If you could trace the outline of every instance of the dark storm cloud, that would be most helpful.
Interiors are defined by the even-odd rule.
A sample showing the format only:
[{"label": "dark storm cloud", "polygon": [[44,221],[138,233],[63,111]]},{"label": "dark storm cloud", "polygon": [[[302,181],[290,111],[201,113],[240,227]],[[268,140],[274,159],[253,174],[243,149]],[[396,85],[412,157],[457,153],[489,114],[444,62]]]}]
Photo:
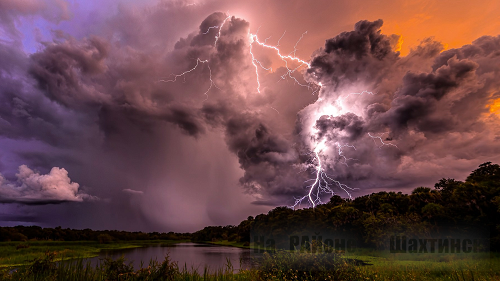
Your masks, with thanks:
[{"label": "dark storm cloud", "polygon": [[[47,45],[43,51],[32,55],[29,73],[37,82],[38,87],[52,100],[71,109],[86,113],[98,113],[101,129],[105,132],[111,132],[120,121],[128,120],[132,124],[143,126],[146,131],[158,120],[170,122],[176,125],[189,135],[197,136],[204,131],[202,124],[191,106],[162,99],[161,90],[157,82],[143,75],[148,72],[152,73],[159,65],[154,63],[148,55],[137,55],[126,50],[123,56],[128,58],[122,62],[120,56],[109,56],[110,48],[109,42],[101,38],[93,37],[79,42],[72,38],[67,38],[61,42],[55,42]],[[137,70],[148,69],[144,72],[139,74]]]},{"label": "dark storm cloud", "polygon": [[[180,40],[173,52],[135,49],[120,38],[120,44],[105,36],[92,36],[78,40],[60,32],[55,33],[56,39],[48,43],[43,43],[44,48],[28,57],[19,52],[20,61],[9,64],[16,67],[22,66],[17,73],[18,77],[2,76],[14,88],[1,95],[8,107],[2,108],[4,123],[19,131],[7,136],[25,139],[34,139],[60,147],[65,147],[56,141],[66,138],[69,151],[66,153],[81,161],[61,161],[71,171],[76,169],[78,182],[83,181],[94,189],[90,192],[106,199],[101,204],[117,205],[107,197],[118,198],[120,193],[138,194],[153,184],[156,190],[130,200],[131,210],[142,210],[152,216],[148,203],[159,194],[167,193],[163,184],[156,182],[163,176],[149,177],[153,170],[174,165],[183,160],[169,156],[161,158],[167,150],[174,154],[169,146],[173,138],[180,138],[176,130],[196,139],[213,138],[213,134],[206,131],[207,125],[212,128],[227,130],[234,120],[242,116],[252,116],[248,120],[250,127],[261,122],[251,106],[252,101],[245,101],[241,96],[255,90],[252,85],[241,88],[239,83],[253,81],[244,77],[254,73],[248,51],[249,22],[233,17],[226,21],[215,46],[215,36],[213,28],[207,34],[208,26],[219,25],[228,17],[222,13],[216,13],[209,16],[201,25],[198,32]],[[33,189],[44,190],[44,188],[21,188],[10,181],[3,186],[2,202],[29,204],[48,204],[68,201],[81,201],[41,195],[33,200],[31,194]],[[44,117],[53,123],[55,134],[67,134],[65,138],[55,135],[53,141],[43,135],[52,131],[42,127],[38,130],[29,130],[28,125],[12,126],[13,122]],[[25,164],[31,164],[48,169],[53,160],[42,161],[32,153],[18,152]],[[204,169],[193,167],[171,176],[184,181],[186,175],[192,178]],[[209,206],[210,219],[219,221],[221,217],[228,217],[215,209]],[[194,71],[174,81],[166,82],[169,78],[190,69]],[[191,148],[181,143],[175,150],[185,154]],[[234,143],[240,134],[228,134],[227,142]],[[94,167],[83,168],[82,163],[90,161],[98,164]],[[170,209],[183,208],[176,199]],[[219,188],[234,188],[238,180]],[[191,186],[202,186],[208,183],[204,180]],[[36,103],[48,105],[39,109],[35,107]],[[262,155],[263,160],[254,160],[258,163],[270,160]],[[177,192],[174,187],[167,187],[172,192]],[[217,159],[211,158],[210,162],[218,163]],[[206,157],[204,152],[195,157]],[[17,188],[25,191],[15,194]],[[257,143],[252,149],[259,150]],[[205,94],[208,87],[214,88]],[[227,175],[216,182],[224,181]],[[225,193],[234,195],[233,190]],[[101,145],[106,152],[100,152]],[[207,60],[209,64],[198,61]],[[269,145],[265,140],[263,146]]]},{"label": "dark storm cloud", "polygon": [[[329,155],[329,169],[337,178],[355,187],[378,187],[382,186],[411,187],[412,182],[438,171],[460,170],[465,163],[476,163],[499,156],[500,148],[495,141],[500,133],[497,123],[498,117],[495,112],[489,110],[493,100],[498,99],[500,48],[500,37],[483,37],[464,47],[441,52],[441,44],[426,39],[406,57],[400,58],[398,52],[394,51],[391,41],[393,37],[381,34],[380,29],[382,21],[372,22],[363,21],[356,24],[354,32],[346,32],[326,41],[325,47],[317,52],[306,75],[311,80],[324,85],[317,102],[300,112],[301,118],[314,125],[314,130],[307,130],[307,122],[300,123],[298,132],[307,140],[307,134],[313,135],[316,140],[326,139],[330,146],[347,144],[355,146],[356,150],[343,150],[342,155],[352,159],[347,168],[336,149],[325,153]],[[373,95],[364,94],[352,95],[352,89],[374,91]]]},{"label": "dark storm cloud", "polygon": [[[202,22],[199,27],[199,33],[193,36],[189,43],[190,46],[207,46],[205,45],[213,46],[215,43],[214,37],[218,36],[219,28],[227,17],[226,13],[217,12],[210,15],[205,19]],[[182,39],[176,44],[176,48],[184,47],[182,43],[189,40]]]},{"label": "dark storm cloud", "polygon": [[474,73],[478,65],[472,61],[466,60],[462,60],[450,59],[446,64],[441,66],[433,72],[416,74],[410,72],[404,76],[401,89],[395,93],[390,110],[381,117],[391,130],[392,135],[397,135],[401,130],[406,131],[410,128],[423,132],[442,133],[449,130],[454,130],[458,124],[453,124],[460,119],[454,119],[452,115],[446,114],[445,110],[439,103],[447,94],[461,86],[468,80],[473,80]]},{"label": "dark storm cloud", "polygon": [[135,126],[139,127],[146,132],[152,132],[156,126],[161,125],[161,121],[165,121],[174,124],[182,130],[185,134],[192,136],[198,136],[205,131],[202,121],[198,118],[195,110],[179,105],[174,105],[167,108],[163,108],[163,113],[157,110],[153,111],[149,111],[126,104],[124,105],[102,105],[98,111],[99,121],[99,126],[102,132],[106,134],[126,134],[127,126]]},{"label": "dark storm cloud", "polygon": [[217,105],[209,104],[203,107],[203,113],[207,121],[214,126],[223,126],[225,133],[225,139],[229,150],[237,156],[240,166],[244,171],[244,176],[240,178],[240,182],[247,192],[266,199],[254,201],[259,205],[269,205],[274,202],[300,195],[303,180],[303,174],[298,174],[296,165],[300,164],[299,154],[293,141],[284,137],[267,126],[258,114],[252,113],[238,112],[234,106],[222,103]]},{"label": "dark storm cloud", "polygon": [[104,72],[106,68],[104,61],[108,54],[109,48],[107,41],[94,37],[87,39],[81,43],[71,38],[62,42],[57,42],[47,45],[43,52],[36,53],[31,56],[31,62],[29,72],[36,80],[40,89],[44,90],[50,98],[66,106],[72,107],[90,104],[97,104],[109,102],[110,97],[101,92],[98,87],[92,86],[92,76],[100,74]]},{"label": "dark storm cloud", "polygon": [[226,140],[230,150],[234,152],[238,157],[241,167],[245,172],[244,176],[239,181],[252,192],[274,195],[283,195],[288,190],[296,190],[300,185],[300,180],[293,168],[293,164],[297,164],[298,160],[297,153],[288,140],[279,135],[273,134],[264,124],[254,122],[257,120],[249,116],[237,116],[230,119],[227,124],[226,131]]},{"label": "dark storm cloud", "polygon": [[52,145],[61,146],[66,146],[71,143],[75,144],[79,142],[75,137],[77,130],[85,127],[84,123],[79,125],[78,129],[74,127],[73,120],[85,121],[81,117],[60,105],[47,100],[40,91],[35,88],[31,79],[27,74],[27,70],[29,65],[29,58],[15,46],[0,44],[0,83],[3,87],[0,87],[0,135],[7,138],[18,139],[36,139]]},{"label": "dark storm cloud", "polygon": [[394,38],[385,35],[381,33],[380,29],[383,23],[382,19],[374,22],[362,21],[356,23],[353,31],[344,32],[333,38],[326,40],[325,46],[312,59],[311,66],[307,71],[307,77],[311,77],[316,83],[321,83],[324,85],[333,85],[339,87],[343,84],[362,82],[375,82],[378,77],[382,77],[387,70],[387,66],[394,63],[399,57],[399,53],[393,51],[393,46]]},{"label": "dark storm cloud", "polygon": [[463,48],[446,51],[436,57],[431,71],[419,73],[409,72],[403,77],[400,87],[395,93],[390,105],[390,109],[378,115],[372,115],[373,124],[381,122],[388,127],[393,135],[410,130],[426,133],[441,134],[447,132],[461,132],[478,129],[484,124],[483,115],[489,113],[488,106],[490,100],[498,97],[495,89],[498,84],[497,80],[498,70],[491,66],[499,60],[494,50],[499,41],[498,37],[484,37]]},{"label": "dark storm cloud", "polygon": [[[299,194],[303,179],[301,175],[297,176],[296,165],[300,163],[296,149],[293,145],[293,140],[287,139],[268,126],[260,113],[254,109],[258,108],[252,98],[242,99],[242,94],[246,94],[249,90],[255,92],[255,88],[247,89],[240,86],[245,84],[243,73],[248,73],[249,78],[253,76],[255,70],[251,68],[251,60],[248,41],[249,23],[241,19],[232,17],[225,22],[221,32],[221,37],[217,39],[216,51],[210,55],[210,66],[214,81],[218,88],[217,93],[209,93],[209,98],[201,109],[201,115],[206,123],[215,128],[224,128],[225,138],[228,147],[238,158],[240,166],[244,171],[244,176],[239,180],[247,192],[263,197],[272,196],[292,197]],[[208,27],[221,26],[227,15],[222,13],[214,13],[206,18],[200,26],[199,34],[180,40],[176,45],[176,49],[188,48],[192,54],[196,49],[198,54],[204,53],[200,48],[208,45],[212,46],[215,42],[212,35],[210,40],[206,39],[208,34],[217,35],[218,31]],[[256,93],[250,93],[253,97]]]},{"label": "dark storm cloud", "polygon": [[329,140],[341,138],[339,133],[341,132],[347,133],[343,140],[344,141],[351,142],[360,138],[364,134],[366,134],[364,122],[362,118],[352,113],[346,113],[346,114],[339,116],[332,117],[328,116],[321,116],[316,122],[315,127],[318,131],[317,137],[320,139],[328,135]]}]

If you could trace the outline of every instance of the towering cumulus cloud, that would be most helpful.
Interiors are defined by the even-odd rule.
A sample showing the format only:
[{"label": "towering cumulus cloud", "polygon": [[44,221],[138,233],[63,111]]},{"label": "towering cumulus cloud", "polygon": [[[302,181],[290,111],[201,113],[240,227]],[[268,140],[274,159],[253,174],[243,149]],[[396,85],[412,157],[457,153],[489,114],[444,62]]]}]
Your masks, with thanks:
[{"label": "towering cumulus cloud", "polygon": [[12,183],[8,181],[0,174],[0,203],[40,204],[53,204],[73,201],[80,202],[84,200],[97,200],[97,198],[79,191],[79,184],[71,181],[68,176],[68,172],[63,168],[53,167],[49,174],[42,175],[33,171],[25,165],[19,166],[19,171],[16,175],[17,179],[17,183]]}]

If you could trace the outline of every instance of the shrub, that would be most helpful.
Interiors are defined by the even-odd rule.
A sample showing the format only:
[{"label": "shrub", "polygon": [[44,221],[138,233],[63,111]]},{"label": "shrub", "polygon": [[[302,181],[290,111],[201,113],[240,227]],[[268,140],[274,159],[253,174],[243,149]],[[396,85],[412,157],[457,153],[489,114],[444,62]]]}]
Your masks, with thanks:
[{"label": "shrub", "polygon": [[18,244],[16,247],[16,250],[27,248],[31,247],[28,245],[30,244],[20,243],[22,244]]},{"label": "shrub", "polygon": [[260,277],[264,280],[350,280],[354,279],[359,275],[355,267],[350,260],[344,259],[339,253],[325,252],[319,253],[278,251],[273,254],[265,253],[259,267],[260,273]]},{"label": "shrub", "polygon": [[108,257],[101,259],[103,261],[102,270],[107,280],[113,281],[114,280],[120,280],[123,275],[127,275],[134,272],[133,266],[132,266],[130,262],[129,264],[125,264],[125,259],[122,255],[119,259],[115,260],[112,259]]}]

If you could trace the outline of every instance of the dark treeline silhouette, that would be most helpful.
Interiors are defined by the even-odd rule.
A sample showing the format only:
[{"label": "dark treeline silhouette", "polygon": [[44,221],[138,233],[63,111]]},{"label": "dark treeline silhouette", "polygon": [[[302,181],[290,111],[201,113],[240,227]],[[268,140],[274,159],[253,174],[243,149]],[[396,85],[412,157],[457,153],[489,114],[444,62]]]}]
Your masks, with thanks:
[{"label": "dark treeline silhouette", "polygon": [[311,208],[295,210],[285,207],[278,207],[264,214],[244,220],[237,226],[210,226],[192,234],[192,241],[211,241],[224,240],[249,242],[251,235],[257,234],[277,238],[286,238],[292,235],[311,235],[311,233],[320,233],[324,235],[328,233],[342,234],[361,242],[359,246],[375,248],[385,248],[392,235],[416,235],[422,237],[433,234],[441,235],[452,232],[464,235],[476,235],[479,231],[488,233],[491,250],[500,251],[500,166],[489,162],[482,164],[468,176],[464,182],[451,179],[441,179],[433,188],[423,187],[415,188],[410,195],[399,192],[380,192],[356,198],[352,200],[333,195],[328,203]]},{"label": "dark treeline silhouette", "polygon": [[463,234],[475,234],[481,229],[489,233],[491,250],[500,251],[500,166],[489,162],[482,164],[463,181],[442,178],[433,188],[423,187],[415,188],[410,195],[399,192],[380,192],[356,198],[352,200],[334,196],[327,203],[311,208],[293,210],[287,207],[277,207],[265,214],[261,214],[255,217],[250,216],[237,226],[210,226],[193,233],[152,233],[117,231],[96,231],[88,229],[80,230],[56,228],[43,228],[36,226],[0,227],[0,241],[52,240],[77,241],[98,241],[102,243],[113,241],[148,240],[173,240],[188,239],[199,242],[224,240],[242,242],[248,245],[252,236],[256,233],[267,237],[286,238],[292,235],[309,235],[313,232],[325,234],[330,233],[343,234],[359,241],[362,247],[385,248],[392,235],[418,235],[422,237],[431,233],[443,234],[449,231],[458,231]]},{"label": "dark treeline silhouette", "polygon": [[192,237],[190,233],[175,233],[171,232],[167,233],[151,232],[152,233],[136,232],[131,232],[112,230],[105,230],[99,231],[88,229],[79,230],[59,227],[53,228],[44,228],[37,226],[17,226],[13,227],[0,227],[0,241],[16,241],[39,240],[66,241],[98,241],[101,243],[108,243],[114,241],[150,240],[188,240]]}]

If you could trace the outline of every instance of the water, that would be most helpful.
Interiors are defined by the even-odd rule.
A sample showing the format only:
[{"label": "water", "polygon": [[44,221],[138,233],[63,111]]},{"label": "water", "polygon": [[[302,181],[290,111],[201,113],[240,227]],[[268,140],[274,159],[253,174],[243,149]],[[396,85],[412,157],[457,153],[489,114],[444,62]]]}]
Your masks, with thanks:
[{"label": "water", "polygon": [[115,260],[119,258],[123,255],[127,264],[131,261],[135,270],[141,268],[141,261],[143,261],[142,267],[148,267],[150,259],[155,259],[159,262],[163,262],[167,253],[171,261],[177,261],[180,269],[186,266],[189,271],[195,270],[199,273],[203,273],[205,266],[209,268],[211,272],[223,268],[225,269],[229,258],[235,273],[242,269],[249,269],[251,266],[251,255],[250,250],[239,248],[206,244],[190,243],[179,243],[166,246],[153,246],[138,248],[118,250],[114,250],[103,252],[97,257],[90,259],[92,265],[94,266],[98,264],[102,258],[109,257]]}]

